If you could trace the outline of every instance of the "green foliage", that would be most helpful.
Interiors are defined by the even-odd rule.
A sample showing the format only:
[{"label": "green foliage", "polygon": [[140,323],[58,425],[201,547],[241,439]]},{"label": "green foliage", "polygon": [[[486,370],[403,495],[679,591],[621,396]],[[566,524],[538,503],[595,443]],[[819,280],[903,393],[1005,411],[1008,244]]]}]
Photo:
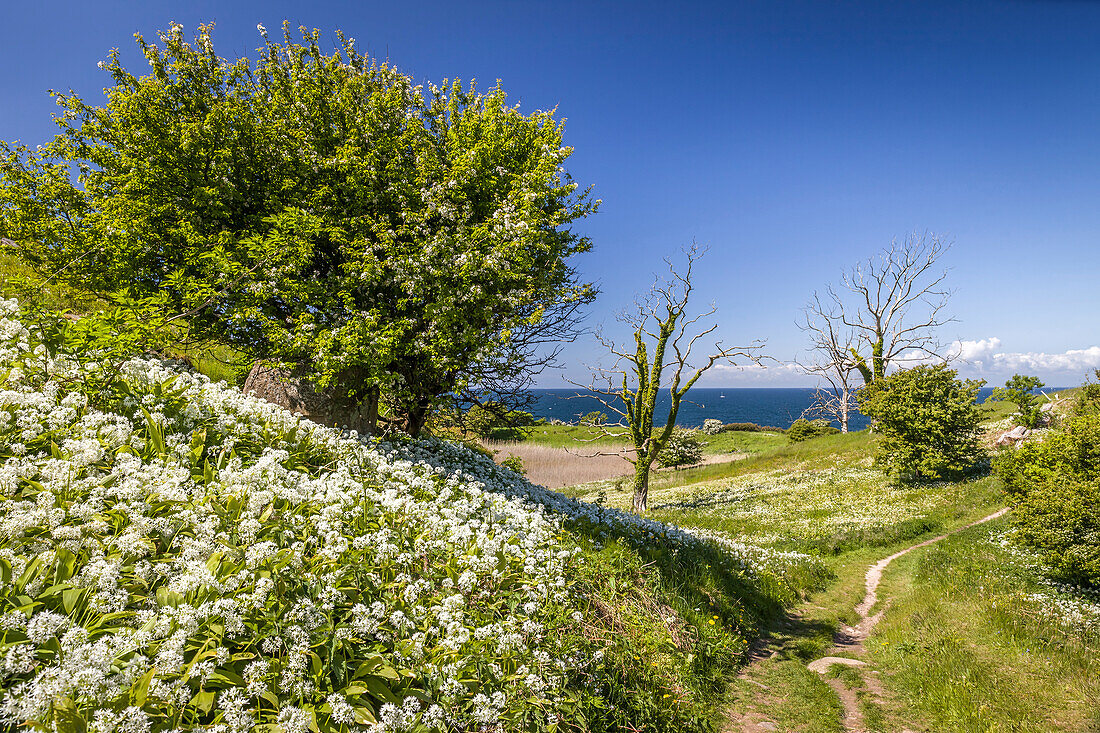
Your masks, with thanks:
[{"label": "green foliage", "polygon": [[572,150],[562,145],[563,127],[551,111],[522,115],[498,86],[486,92],[454,82],[423,88],[391,66],[372,61],[339,33],[336,52],[323,54],[318,30],[278,43],[264,35],[258,59],[223,60],[213,49],[210,26],[201,26],[190,44],[177,24],[154,44],[137,37],[150,71],[140,78],[123,67],[116,49],[105,67],[112,80],[101,108],[70,94],[57,94],[59,135],[38,149],[0,142],[0,235],[11,238],[28,265],[95,293],[113,294],[128,286],[136,299],[161,294],[164,312],[183,317],[193,337],[230,345],[244,353],[296,366],[337,398],[357,402],[382,389],[404,429],[415,435],[434,406],[451,394],[512,389],[521,382],[538,341],[570,330],[578,308],[591,301],[595,290],[578,280],[568,258],[590,247],[569,225],[597,208],[562,169]]},{"label": "green foliage", "polygon": [[580,420],[580,425],[600,426],[606,424],[608,417],[606,413],[599,411],[591,411],[582,417]]},{"label": "green foliage", "polygon": [[657,461],[661,467],[669,467],[693,465],[702,461],[702,449],[705,444],[694,430],[675,429],[670,435],[658,454]]},{"label": "green foliage", "polygon": [[526,475],[526,470],[522,458],[516,454],[508,457],[501,461],[500,465],[511,470],[520,475]]},{"label": "green foliage", "polygon": [[786,433],[791,442],[800,442],[820,436],[824,435],[839,434],[840,430],[832,426],[829,420],[824,418],[812,420],[807,420],[803,418],[799,418],[787,429]]},{"label": "green foliage", "polygon": [[878,385],[861,390],[859,397],[860,410],[871,419],[882,435],[876,457],[888,472],[904,479],[944,479],[961,475],[972,468],[984,456],[977,437],[981,416],[974,399],[984,382],[972,380],[959,381],[956,371],[943,364],[919,366],[897,372],[884,378]]},{"label": "green foliage", "polygon": [[722,426],[721,432],[764,432],[785,433],[786,429],[775,426],[763,426],[749,422],[741,423],[727,423]]},{"label": "green foliage", "polygon": [[676,552],[659,537],[646,547],[635,549],[618,539],[592,546],[582,542],[585,562],[578,567],[578,584],[586,590],[593,617],[602,619],[601,627],[582,629],[585,634],[613,631],[602,640],[602,649],[585,667],[576,687],[590,690],[590,696],[581,700],[585,719],[572,721],[578,729],[604,732],[635,730],[703,733],[715,730],[723,704],[722,691],[757,630],[761,612],[773,613],[779,608],[774,599],[756,589],[747,592],[740,575],[727,568],[719,551],[702,547]]},{"label": "green foliage", "polygon": [[1005,401],[1013,403],[1017,406],[1019,414],[1019,424],[1029,428],[1035,428],[1041,419],[1040,398],[1034,392],[1043,387],[1044,383],[1037,377],[1017,374],[1007,381],[1004,387],[995,388],[990,399],[996,401]]},{"label": "green foliage", "polygon": [[517,429],[532,427],[538,422],[532,413],[519,410],[510,410],[506,407],[497,403],[488,402],[483,405],[477,404],[471,406],[463,416],[462,422],[464,429],[482,439],[499,438],[498,431],[512,431],[521,432]]},{"label": "green foliage", "polygon": [[151,297],[138,299],[122,294],[110,298],[107,305],[78,316],[72,313],[43,309],[33,301],[21,306],[21,319],[36,323],[43,352],[52,358],[66,358],[90,366],[73,376],[81,382],[81,390],[93,404],[110,406],[118,398],[119,370],[124,361],[134,356],[157,350],[166,340],[170,325],[161,308],[159,298]]},{"label": "green foliage", "polygon": [[1019,540],[1038,550],[1055,575],[1071,582],[1100,586],[1100,389],[1095,385],[1087,385],[1079,392],[1073,408],[1058,430],[1046,436],[1043,441],[1028,441],[1015,450],[1004,450],[995,460],[994,467],[1013,503],[1013,517]]}]

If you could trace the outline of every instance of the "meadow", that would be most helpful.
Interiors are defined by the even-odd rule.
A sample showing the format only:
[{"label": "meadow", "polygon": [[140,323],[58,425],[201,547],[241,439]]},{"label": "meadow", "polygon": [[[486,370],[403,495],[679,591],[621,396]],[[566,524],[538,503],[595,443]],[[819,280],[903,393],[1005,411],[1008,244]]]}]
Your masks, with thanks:
[{"label": "meadow", "polygon": [[[376,444],[310,425],[171,363],[138,360],[126,370],[129,395],[109,409],[93,409],[77,386],[97,366],[67,357],[36,373],[34,336],[7,306],[5,361],[18,369],[4,382],[5,446],[3,548],[5,714],[8,720],[71,720],[98,729],[216,723],[241,731],[254,724],[296,729],[478,727],[612,730],[851,731],[847,705],[857,704],[864,731],[1087,731],[1100,729],[1100,597],[1049,581],[1040,560],[1012,542],[1010,517],[972,528],[895,561],[881,583],[882,619],[863,646],[864,667],[811,672],[806,665],[830,652],[856,616],[865,570],[878,559],[992,513],[1005,502],[998,478],[981,474],[964,481],[898,486],[872,464],[876,438],[865,431],[792,443],[780,432],[728,432],[705,437],[705,465],[654,473],[648,516],[630,515],[629,464],[616,456],[584,457],[624,446],[588,427],[536,425],[511,441],[490,441],[497,459],[520,454],[534,485],[462,447],[434,439]],[[209,377],[234,379],[234,354],[181,354]],[[72,634],[71,615],[107,619],[86,640]],[[1010,422],[1010,406],[995,402],[987,408],[988,435]],[[275,568],[294,569],[278,603],[265,591]],[[148,527],[176,526],[195,538],[175,547]],[[140,511],[132,500],[158,481],[167,487]],[[424,526],[438,572],[418,562]],[[102,665],[77,668],[62,661],[106,652]],[[373,505],[377,509],[333,523],[337,513]],[[60,708],[40,707],[42,689],[62,700]],[[314,546],[296,540],[305,530],[327,538]],[[276,629],[298,645],[264,643]],[[305,608],[323,611],[321,624],[305,623]],[[512,561],[495,565],[486,559],[501,550]],[[325,674],[335,660],[347,678]],[[218,526],[234,539],[218,546]],[[54,515],[39,508],[53,495]],[[138,619],[156,632],[143,638]]]},{"label": "meadow", "polygon": [[[806,669],[809,662],[835,652],[846,629],[860,621],[854,610],[863,593],[863,574],[874,561],[924,540],[956,530],[1005,506],[999,479],[983,473],[964,480],[899,486],[873,465],[875,437],[864,431],[764,449],[741,461],[660,475],[651,489],[651,516],[733,548],[744,542],[778,557],[812,557],[828,572],[829,582],[779,618],[767,631],[731,687],[726,730],[837,731],[1090,731],[1100,728],[1100,600],[1095,592],[1051,582],[1040,559],[1013,543],[1010,516],[970,528],[902,557],[886,570],[874,611],[884,614],[864,644],[861,667],[833,666],[825,676]],[[607,479],[565,489],[572,496],[614,507],[630,506],[629,484]],[[988,414],[987,432],[1003,429],[1006,408],[999,404]],[[841,700],[846,697],[860,716],[857,728]]]},{"label": "meadow", "polygon": [[0,456],[0,620],[3,723],[76,731],[215,729],[228,731],[409,730],[714,730],[729,681],[758,631],[829,575],[811,555],[720,543],[681,528],[545,490],[467,447],[435,439],[376,441],[314,424],[167,360],[137,357],[116,365],[59,344],[48,350],[35,324],[21,322],[17,302],[0,302]]}]

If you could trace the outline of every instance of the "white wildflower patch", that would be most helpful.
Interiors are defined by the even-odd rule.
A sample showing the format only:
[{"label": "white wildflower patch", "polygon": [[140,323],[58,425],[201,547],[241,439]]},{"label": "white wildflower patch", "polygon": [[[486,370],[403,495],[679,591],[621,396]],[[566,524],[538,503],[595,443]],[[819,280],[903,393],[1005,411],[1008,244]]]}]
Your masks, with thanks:
[{"label": "white wildflower patch", "polygon": [[1008,605],[1026,607],[1029,615],[1051,623],[1076,636],[1100,639],[1100,590],[1055,581],[1048,576],[1049,568],[1042,562],[1039,553],[1021,544],[1014,536],[1015,530],[1008,529],[989,534],[987,541],[996,546],[1004,553],[1000,573],[1008,569],[1039,584],[1040,589],[1027,592],[1018,590],[993,600],[993,607]]},{"label": "white wildflower patch", "polygon": [[[6,724],[51,724],[58,714],[79,716],[93,730],[156,730],[214,724],[236,732],[260,724],[280,724],[285,731],[372,724],[392,729],[472,727],[523,705],[503,693],[517,670],[552,669],[560,662],[559,636],[548,631],[572,604],[567,572],[575,553],[559,543],[563,518],[528,500],[514,475],[471,462],[459,448],[371,444],[301,420],[275,407],[157,360],[133,360],[122,367],[129,392],[109,411],[94,410],[74,387],[86,366],[33,353],[34,334],[14,320],[16,305],[0,303],[0,357],[8,377],[0,387],[0,596],[5,606],[0,615],[0,715]],[[471,629],[493,628],[494,672],[482,669],[485,644]],[[563,690],[542,683],[532,693],[551,706]],[[422,460],[434,448],[449,452],[450,463]]]},{"label": "white wildflower patch", "polygon": [[[300,419],[289,412],[159,360],[134,359],[121,366],[119,392],[102,408],[79,388],[98,365],[45,354],[32,331],[18,322],[14,300],[0,304],[0,388],[0,724],[95,731],[242,730],[278,726],[287,733],[321,730],[479,730],[559,706],[576,651],[562,647],[582,608],[571,587],[578,548],[561,542],[566,524],[638,544],[660,542],[674,549],[705,541],[674,527],[552,493],[460,446],[434,440],[375,443]],[[760,556],[736,547],[729,562],[749,572]]]}]

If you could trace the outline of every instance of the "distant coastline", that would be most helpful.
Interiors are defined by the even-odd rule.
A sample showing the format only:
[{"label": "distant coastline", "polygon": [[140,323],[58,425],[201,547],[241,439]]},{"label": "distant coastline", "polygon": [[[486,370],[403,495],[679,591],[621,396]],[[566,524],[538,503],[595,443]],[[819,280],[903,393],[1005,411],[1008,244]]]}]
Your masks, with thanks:
[{"label": "distant coastline", "polygon": [[[707,419],[718,419],[724,423],[751,422],[762,425],[786,428],[812,403],[814,388],[739,387],[735,388],[697,388],[690,391],[678,414],[677,425],[684,427],[698,427]],[[530,410],[536,417],[571,422],[592,411],[609,412],[588,391],[573,389],[532,389],[536,401]],[[867,427],[867,419],[857,412],[852,417],[849,429],[858,430]],[[666,414],[669,397],[666,390],[661,393],[658,403],[658,418]],[[979,392],[978,403],[984,402],[992,393],[992,388],[986,387]],[[607,414],[613,423],[617,418],[615,414]]]}]

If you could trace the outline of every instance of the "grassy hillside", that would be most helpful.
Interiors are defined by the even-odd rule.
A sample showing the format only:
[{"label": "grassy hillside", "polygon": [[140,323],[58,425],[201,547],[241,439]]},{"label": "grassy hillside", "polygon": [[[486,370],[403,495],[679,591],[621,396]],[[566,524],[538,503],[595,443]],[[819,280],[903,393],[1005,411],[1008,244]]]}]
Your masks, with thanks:
[{"label": "grassy hillside", "polygon": [[[908,554],[888,569],[880,593],[884,618],[866,643],[869,668],[836,668],[824,677],[807,669],[807,663],[829,653],[840,631],[860,620],[853,609],[863,594],[864,573],[876,560],[994,512],[1005,504],[1001,486],[995,476],[904,486],[894,484],[872,465],[875,437],[865,432],[823,437],[766,450],[743,460],[658,475],[650,491],[651,515],[734,548],[739,542],[766,548],[775,558],[791,551],[819,558],[833,576],[825,587],[767,629],[767,641],[757,659],[733,681],[728,731],[761,730],[759,722],[779,731],[842,731],[844,710],[832,684],[849,690],[858,702],[866,729],[877,731],[1088,731],[1100,728],[1100,598],[1085,590],[1051,583],[1038,559],[1014,545],[1007,518],[969,529],[937,545]],[[571,495],[615,507],[630,506],[628,483],[604,480],[567,489]],[[1003,423],[1010,411],[999,404],[987,427]]]},{"label": "grassy hillside", "polygon": [[0,714],[7,725],[39,725],[60,730],[177,730],[222,725],[224,730],[381,730],[713,730],[727,682],[759,628],[829,575],[813,557],[709,541],[667,525],[543,490],[473,451],[442,441],[373,443],[312,424],[196,374],[157,360],[132,359],[117,372],[84,353],[47,358],[32,324],[21,324],[9,300],[0,319],[0,458],[0,656],[4,656]]}]

